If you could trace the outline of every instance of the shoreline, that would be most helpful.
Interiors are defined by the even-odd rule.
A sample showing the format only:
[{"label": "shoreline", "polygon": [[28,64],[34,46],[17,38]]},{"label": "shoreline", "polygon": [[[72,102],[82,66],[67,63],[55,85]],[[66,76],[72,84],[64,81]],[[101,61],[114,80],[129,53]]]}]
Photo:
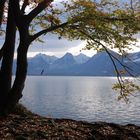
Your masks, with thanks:
[{"label": "shoreline", "polygon": [[140,126],[135,125],[133,124],[123,125],[111,123],[101,122],[89,123],[85,121],[79,121],[68,119],[64,119],[46,118],[33,113],[29,111],[24,107],[21,105],[14,110],[14,112],[10,114],[6,117],[0,118],[0,139],[9,140],[81,140],[132,140],[139,140],[140,138]]}]

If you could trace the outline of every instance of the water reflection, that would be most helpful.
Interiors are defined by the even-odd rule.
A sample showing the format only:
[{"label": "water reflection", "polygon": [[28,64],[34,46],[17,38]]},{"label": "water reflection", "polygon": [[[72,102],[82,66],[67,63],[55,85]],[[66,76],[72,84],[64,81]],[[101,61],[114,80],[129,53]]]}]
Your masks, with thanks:
[{"label": "water reflection", "polygon": [[28,77],[26,83],[26,87],[24,91],[24,95],[22,101],[26,106],[34,112],[44,116],[50,116],[60,118],[68,118],[80,120],[84,120],[92,122],[97,121],[103,121],[121,123],[133,123],[140,124],[140,97],[131,99],[132,103],[126,104],[123,102],[118,102],[116,99],[117,94],[112,92],[111,85],[115,80],[114,78],[110,78],[104,77],[105,78],[95,77],[57,77],[53,76],[45,77],[41,77]]}]

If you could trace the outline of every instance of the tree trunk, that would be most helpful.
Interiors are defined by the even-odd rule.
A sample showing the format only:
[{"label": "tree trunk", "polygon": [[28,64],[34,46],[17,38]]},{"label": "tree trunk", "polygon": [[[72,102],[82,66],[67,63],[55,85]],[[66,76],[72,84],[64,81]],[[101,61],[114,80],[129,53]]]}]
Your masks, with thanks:
[{"label": "tree trunk", "polygon": [[[23,90],[27,72],[27,53],[30,43],[35,39],[34,37],[29,35],[29,25],[32,20],[46,7],[46,3],[47,1],[42,1],[28,16],[22,15],[22,13],[20,9],[19,1],[10,0],[9,7],[9,13],[8,18],[9,20],[7,24],[7,36],[4,48],[4,52],[2,66],[0,76],[0,113],[8,114],[15,106],[18,102],[22,96],[22,92]],[[12,89],[11,87],[12,71],[13,57],[14,53],[15,35],[16,30],[14,20],[16,23],[17,28],[18,26],[20,37],[20,43],[18,48],[17,57],[17,66],[15,79]],[[44,32],[40,32],[37,36],[38,38]],[[50,0],[48,3],[49,4]]]},{"label": "tree trunk", "polygon": [[29,46],[31,42],[31,41],[28,29],[29,28],[29,24],[27,24],[26,20],[23,18],[25,17],[21,18],[20,19],[20,27],[17,28],[19,28],[20,40],[20,41],[17,52],[17,65],[15,78],[13,86],[9,93],[6,106],[5,109],[6,112],[8,112],[12,110],[18,102],[22,96],[22,92],[24,87],[25,79],[26,81],[27,69],[27,65],[28,67],[27,60],[27,53]]},{"label": "tree trunk", "polygon": [[6,30],[6,37],[5,42],[3,48],[3,56],[1,68],[0,75],[0,113],[2,113],[5,106],[6,101],[8,96],[9,91],[11,90],[12,74],[12,70],[13,60],[15,45],[16,30],[16,26],[15,24],[13,15],[11,7],[11,5],[9,2],[8,18]]},{"label": "tree trunk", "polygon": [[[27,19],[26,21],[23,16],[23,18],[20,18],[20,25],[19,29],[20,37],[20,42],[18,47],[17,56],[17,63],[16,74],[13,86],[11,89],[12,70],[13,59],[14,51],[14,44],[12,47],[8,44],[9,42],[12,43],[15,41],[15,36],[14,34],[9,36],[7,35],[11,29],[15,29],[14,31],[16,31],[15,26],[14,27],[15,23],[12,21],[15,21],[15,15],[10,15],[13,11],[12,3],[11,2],[13,1],[10,1],[9,6],[9,24],[7,23],[8,24],[10,28],[7,29],[7,34],[6,47],[4,47],[4,51],[3,62],[0,77],[1,81],[1,85],[4,79],[5,80],[3,84],[3,86],[0,85],[1,89],[0,90],[1,94],[0,95],[0,100],[1,108],[0,113],[2,113],[5,115],[6,115],[13,110],[16,104],[17,104],[19,100],[22,96],[22,92],[23,90],[27,72],[27,54],[28,48],[31,42],[30,40],[29,31],[28,33],[29,24],[26,23]],[[9,56],[8,54],[10,54],[10,58]],[[8,43],[7,42],[8,40]],[[5,79],[4,78],[5,76]]]},{"label": "tree trunk", "polygon": [[[8,97],[4,112],[4,114],[8,114],[13,108],[14,110],[14,108],[22,96],[22,92],[24,87],[25,79],[26,81],[27,69],[27,65],[28,67],[27,60],[27,53],[29,46],[28,40],[23,40],[25,41],[21,41],[18,48],[17,55],[17,67],[15,80],[12,88],[9,94],[8,93]],[[29,35],[25,36],[28,37],[28,36]]]}]

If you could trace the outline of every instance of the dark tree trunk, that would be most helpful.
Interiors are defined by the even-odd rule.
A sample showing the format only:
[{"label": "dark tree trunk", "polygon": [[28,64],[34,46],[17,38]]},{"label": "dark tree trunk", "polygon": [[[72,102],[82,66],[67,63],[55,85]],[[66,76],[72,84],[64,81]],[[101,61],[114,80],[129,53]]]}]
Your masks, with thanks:
[{"label": "dark tree trunk", "polygon": [[[22,92],[23,90],[27,72],[27,53],[30,43],[35,39],[46,32],[48,32],[53,30],[56,28],[47,29],[40,32],[36,35],[34,36],[30,36],[29,33],[29,25],[32,20],[42,11],[45,9],[47,3],[49,6],[50,1],[47,1],[49,2],[43,0],[34,10],[27,15],[23,15],[23,14],[20,9],[19,1],[12,0],[8,0],[10,1],[9,6],[9,11],[6,35],[6,40],[4,45],[2,66],[0,74],[0,113],[8,114],[15,106],[18,102],[22,96]],[[15,37],[16,27],[17,26],[19,30],[20,36],[20,43],[18,47],[17,56],[17,65],[16,74],[13,86],[11,89],[12,69],[13,59],[15,43]],[[16,26],[15,27],[15,22],[16,24]]]},{"label": "dark tree trunk", "polygon": [[[27,54],[28,48],[31,42],[31,41],[28,30],[29,26],[29,24],[25,18],[20,16],[18,23],[20,23],[18,25],[20,36],[20,43],[18,47],[17,56],[17,63],[16,74],[14,82],[12,87],[11,89],[12,71],[13,57],[14,53],[15,39],[16,26],[15,25],[16,17],[17,16],[12,14],[14,10],[13,9],[15,8],[12,2],[13,1],[10,1],[9,6],[9,20],[7,24],[7,37],[5,42],[3,58],[2,66],[0,76],[0,113],[5,115],[12,111],[22,96],[22,92],[23,90],[27,72]],[[10,30],[10,34],[9,32]],[[11,45],[12,43],[12,47]],[[10,57],[9,55],[10,53]]]},{"label": "dark tree trunk", "polygon": [[11,5],[9,2],[8,18],[6,32],[6,37],[5,42],[3,48],[3,56],[1,68],[0,75],[0,113],[2,113],[4,109],[5,105],[8,95],[8,94],[11,89],[12,73],[13,58],[14,54],[15,44],[16,30],[16,26],[15,24],[13,15],[12,10],[10,5]]},{"label": "dark tree trunk", "polygon": [[26,77],[27,73],[27,53],[29,45],[27,41],[22,41],[24,42],[21,42],[18,48],[17,63],[17,68],[15,80],[12,88],[10,92],[7,100],[7,104],[5,108],[6,113],[12,110],[18,102],[22,96],[22,92],[23,90]]},{"label": "dark tree trunk", "polygon": [[17,52],[17,65],[15,79],[12,87],[8,95],[8,97],[6,101],[5,110],[4,114],[5,112],[6,114],[8,113],[13,109],[14,109],[15,106],[18,102],[22,96],[22,92],[23,90],[26,77],[27,73],[27,53],[30,43],[31,43],[30,38],[28,31],[28,29],[29,25],[27,24],[26,23],[25,19],[23,19],[25,18],[21,19],[20,30],[19,29],[20,37],[20,41]]},{"label": "dark tree trunk", "polygon": [[22,92],[23,90],[26,77],[27,73],[27,65],[28,67],[27,60],[27,53],[29,46],[31,42],[30,40],[30,36],[28,31],[29,25],[23,17],[21,20],[20,18],[20,26],[19,31],[20,37],[20,41],[17,52],[17,63],[16,74],[13,86],[9,93],[6,106],[6,111],[8,111],[8,112],[12,110],[18,102],[22,96]]}]

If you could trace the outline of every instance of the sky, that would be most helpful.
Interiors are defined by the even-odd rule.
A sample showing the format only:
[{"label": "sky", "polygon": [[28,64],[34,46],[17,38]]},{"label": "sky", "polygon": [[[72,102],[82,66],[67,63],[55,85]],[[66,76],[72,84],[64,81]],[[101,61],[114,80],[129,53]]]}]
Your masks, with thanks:
[{"label": "sky", "polygon": [[[84,47],[85,49],[86,42],[87,41],[82,41],[78,40],[68,41],[69,40],[62,38],[60,41],[57,36],[50,34],[51,35],[46,35],[48,36],[43,37],[46,42],[42,44],[43,43],[38,43],[36,42],[32,44],[32,47],[30,47],[30,51],[28,55],[29,56],[33,56],[37,53],[40,52],[38,53],[43,53],[51,55],[57,55],[55,56],[59,57],[63,56],[66,52],[69,52],[73,54],[74,55],[79,55],[77,54],[81,53],[85,54],[89,56],[93,56],[95,53],[95,51],[93,50],[83,50]],[[61,2],[62,1],[66,1],[68,0],[54,0],[54,5],[56,4],[58,7]],[[123,2],[127,2],[129,0],[123,0]],[[136,47],[134,51],[138,51],[138,47],[137,49]]]},{"label": "sky", "polygon": [[[60,39],[57,38],[59,37],[53,34],[49,34],[45,36],[43,36],[43,40],[45,40],[45,43],[35,42],[31,44],[28,54],[28,57],[32,57],[36,55],[38,53],[43,53],[49,55],[54,55],[58,57],[62,57],[66,52],[72,53],[74,55],[78,55],[80,53],[86,54],[88,56],[92,56],[96,53],[95,52],[94,50],[83,50],[84,46],[85,48],[86,42],[86,41],[75,40],[71,41],[68,40],[64,38]],[[54,2],[58,4],[59,3],[65,0],[55,0]],[[3,42],[2,38],[1,40],[0,38],[0,46],[2,46]],[[135,49],[135,51],[137,51],[140,49]],[[18,40],[17,43],[18,45]],[[140,44],[139,42],[138,44]],[[16,58],[16,55],[15,56]]]},{"label": "sky", "polygon": [[[64,38],[60,39],[58,39],[58,36],[53,34],[50,34],[40,37],[44,39],[42,40],[46,42],[45,43],[35,42],[32,43],[29,49],[28,56],[28,57],[32,57],[36,55],[37,53],[41,53],[49,55],[54,55],[58,57],[60,57],[64,55],[65,53],[69,52],[73,54],[74,55],[78,55],[79,53],[83,53],[89,56],[94,56],[92,55],[96,53],[93,51],[83,50],[84,46],[85,48],[86,43],[85,41],[75,40],[71,41]],[[62,1],[67,1],[65,0],[54,0],[54,4],[57,4],[58,7],[60,3]],[[5,37],[0,37],[0,46],[2,46],[4,39],[1,39]],[[16,44],[18,44],[19,43],[17,39]],[[27,13],[29,10],[29,8],[27,8]],[[16,56],[16,51],[15,53],[15,58]]]},{"label": "sky", "polygon": [[85,54],[89,56],[94,56],[92,55],[96,53],[95,52],[91,50],[87,50],[83,49],[86,45],[86,41],[75,40],[71,41],[64,38],[60,39],[58,39],[58,37],[54,35],[50,34],[51,35],[48,35],[44,37],[43,37],[45,41],[45,43],[35,42],[32,44],[29,51],[30,51],[28,55],[30,56],[34,56],[37,53],[43,53],[51,55],[57,55],[55,56],[59,57],[63,56],[66,52],[72,53],[74,55],[79,55],[77,54],[81,53]]},{"label": "sky", "polygon": [[[73,54],[74,55],[78,55],[79,53],[83,53],[89,56],[93,56],[95,53],[95,51],[93,50],[83,50],[84,46],[85,48],[86,42],[87,41],[82,41],[78,40],[68,41],[69,40],[62,38],[60,41],[57,36],[50,34],[48,35],[44,37],[43,37],[45,41],[45,43],[41,43],[35,42],[32,44],[32,47],[30,47],[30,53],[29,51],[28,56],[33,56],[37,53],[43,53],[51,55],[57,55],[55,56],[59,57],[63,56],[66,52],[69,52]],[[62,1],[67,1],[65,0],[54,0],[54,3],[57,4],[58,7],[60,3]],[[136,47],[134,51],[138,51],[138,47],[137,49]],[[123,0],[124,2],[129,1],[127,0]],[[139,42],[138,44],[140,44]]]}]

